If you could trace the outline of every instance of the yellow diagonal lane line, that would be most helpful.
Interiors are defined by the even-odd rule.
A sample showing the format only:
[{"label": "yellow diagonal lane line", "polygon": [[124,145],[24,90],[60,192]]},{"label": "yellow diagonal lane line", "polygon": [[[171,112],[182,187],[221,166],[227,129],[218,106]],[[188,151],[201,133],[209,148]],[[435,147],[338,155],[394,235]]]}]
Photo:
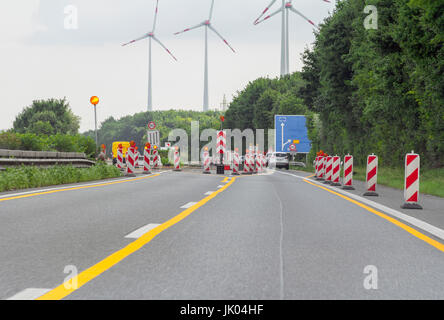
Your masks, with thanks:
[{"label": "yellow diagonal lane line", "polygon": [[304,179],[305,182],[329,192],[338,196],[350,202],[355,204],[376,215],[392,223],[401,228],[409,233],[439,250],[444,252],[444,244],[441,243],[427,236],[413,228],[391,217],[364,204],[360,202],[322,186],[316,184],[308,180]]},{"label": "yellow diagonal lane line", "polygon": [[161,174],[156,174],[154,175],[153,175],[131,179],[118,181],[115,181],[107,183],[97,184],[92,185],[75,187],[62,189],[53,190],[34,193],[27,194],[23,195],[15,196],[4,198],[0,198],[0,202],[13,200],[31,197],[42,195],[51,194],[62,192],[78,190],[85,189],[93,188],[118,184],[136,181],[155,177],[159,176]]},{"label": "yellow diagonal lane line", "polygon": [[[197,203],[161,225],[151,230],[144,235],[133,242],[77,275],[76,279],[75,279],[71,279],[67,282],[60,285],[37,299],[38,300],[59,300],[64,298],[80,288],[87,283],[97,277],[146,245],[159,234],[181,221],[221,193],[234,183],[237,178],[232,178],[226,185]],[[75,280],[77,280],[77,288],[70,288]]]}]

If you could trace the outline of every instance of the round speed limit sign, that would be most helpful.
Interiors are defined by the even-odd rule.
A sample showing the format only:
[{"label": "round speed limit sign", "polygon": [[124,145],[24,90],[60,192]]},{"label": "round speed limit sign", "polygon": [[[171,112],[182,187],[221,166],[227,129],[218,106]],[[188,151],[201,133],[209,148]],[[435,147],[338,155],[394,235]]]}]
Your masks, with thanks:
[{"label": "round speed limit sign", "polygon": [[148,123],[148,128],[149,130],[153,130],[157,127],[156,126],[155,122],[152,121]]}]

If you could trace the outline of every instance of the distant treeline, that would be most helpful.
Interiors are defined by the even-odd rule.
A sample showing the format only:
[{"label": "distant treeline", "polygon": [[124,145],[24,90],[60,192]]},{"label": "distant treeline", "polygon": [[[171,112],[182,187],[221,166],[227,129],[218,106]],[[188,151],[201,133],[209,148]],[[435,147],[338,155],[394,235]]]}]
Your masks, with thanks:
[{"label": "distant treeline", "polygon": [[[168,141],[168,136],[171,130],[176,129],[184,129],[191,138],[191,121],[199,121],[200,131],[211,128],[216,129],[220,127],[220,119],[221,113],[214,111],[203,112],[179,110],[170,110],[168,111],[161,111],[143,112],[128,116],[123,117],[117,120],[111,117],[102,122],[98,134],[99,145],[105,144],[109,155],[111,151],[112,143],[116,141],[135,141],[139,148],[143,148],[147,140],[147,126],[150,121],[156,122],[156,128],[160,133],[161,145]],[[94,131],[88,131],[84,135],[94,138]]]},{"label": "distant treeline", "polygon": [[[413,150],[422,155],[423,164],[433,168],[443,166],[444,146],[444,1],[430,0],[348,0],[339,2],[334,12],[321,26],[312,49],[304,51],[302,73],[273,80],[262,78],[250,83],[243,91],[238,93],[226,114],[226,127],[257,128],[273,127],[273,114],[307,114],[309,118],[309,133],[313,143],[313,152],[320,149],[332,154],[353,153],[358,163],[364,163],[366,155],[373,152],[379,155],[383,164],[397,166],[403,163],[404,154]],[[363,22],[368,14],[363,12],[366,5],[374,5],[377,9],[377,29],[366,29]]]}]

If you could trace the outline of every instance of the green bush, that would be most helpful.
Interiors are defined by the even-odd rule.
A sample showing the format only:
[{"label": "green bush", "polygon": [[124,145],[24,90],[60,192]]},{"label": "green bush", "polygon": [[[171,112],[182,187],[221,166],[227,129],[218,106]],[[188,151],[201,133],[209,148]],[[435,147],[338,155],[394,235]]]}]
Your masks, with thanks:
[{"label": "green bush", "polygon": [[121,176],[120,170],[113,166],[110,166],[100,163],[90,168],[75,168],[71,166],[54,166],[49,168],[27,167],[23,166],[18,168],[7,168],[4,172],[0,172],[0,192],[14,190],[64,184],[91,181],[117,177]]},{"label": "green bush", "polygon": [[47,151],[70,152],[80,152],[84,153],[89,157],[94,157],[96,146],[94,140],[90,137],[86,137],[80,134],[74,135],[57,134],[48,136],[46,135],[37,135],[33,133],[25,133],[23,134],[11,132],[0,133],[0,148],[5,149],[14,150],[37,151]]},{"label": "green bush", "polygon": [[21,140],[15,133],[11,132],[2,132],[4,133],[0,133],[0,149],[18,150],[21,146]]}]

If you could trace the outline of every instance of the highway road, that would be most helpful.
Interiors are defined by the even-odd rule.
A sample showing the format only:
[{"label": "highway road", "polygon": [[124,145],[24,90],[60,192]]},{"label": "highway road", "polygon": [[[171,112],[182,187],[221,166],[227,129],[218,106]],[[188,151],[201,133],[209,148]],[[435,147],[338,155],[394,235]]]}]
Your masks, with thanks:
[{"label": "highway road", "polygon": [[[271,171],[258,175],[234,177],[228,176],[204,175],[197,171],[172,172],[166,171],[147,176],[52,188],[0,195],[0,299],[286,299],[444,299],[444,241],[439,236],[440,226],[427,230],[417,227],[414,221],[407,222],[367,203],[317,184],[306,173],[294,171]],[[74,267],[79,273],[77,278],[64,284]]]}]

